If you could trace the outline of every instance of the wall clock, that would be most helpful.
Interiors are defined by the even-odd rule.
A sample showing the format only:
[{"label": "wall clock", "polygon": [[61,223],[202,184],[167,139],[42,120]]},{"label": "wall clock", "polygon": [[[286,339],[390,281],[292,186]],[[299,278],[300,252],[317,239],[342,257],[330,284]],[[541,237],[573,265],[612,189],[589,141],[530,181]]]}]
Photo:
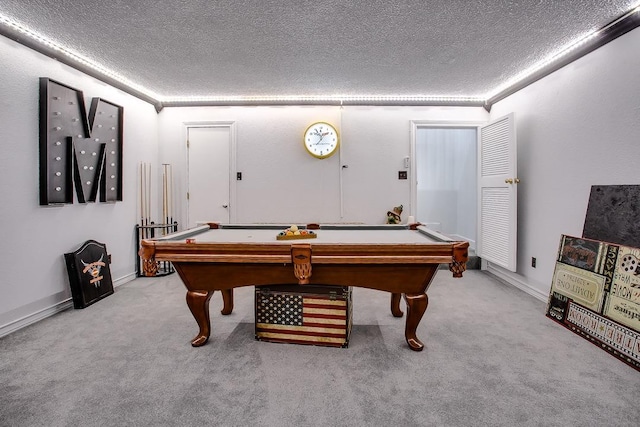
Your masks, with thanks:
[{"label": "wall clock", "polygon": [[332,156],[337,150],[339,146],[339,138],[338,133],[334,126],[325,122],[316,122],[309,126],[304,133],[303,143],[308,153],[317,158],[322,159]]}]

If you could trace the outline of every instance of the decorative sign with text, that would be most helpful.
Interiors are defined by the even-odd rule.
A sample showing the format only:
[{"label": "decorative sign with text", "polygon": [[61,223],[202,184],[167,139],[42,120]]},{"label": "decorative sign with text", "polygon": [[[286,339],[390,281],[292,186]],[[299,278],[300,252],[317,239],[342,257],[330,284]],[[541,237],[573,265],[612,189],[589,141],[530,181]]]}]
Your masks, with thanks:
[{"label": "decorative sign with text", "polygon": [[100,202],[122,201],[123,118],[123,107],[99,98],[93,98],[87,116],[83,92],[47,78],[40,78],[40,205],[73,203],[73,187],[79,203],[95,202],[100,191]]},{"label": "decorative sign with text", "polygon": [[546,315],[594,343],[640,371],[640,265],[640,249],[563,235],[561,239]]}]

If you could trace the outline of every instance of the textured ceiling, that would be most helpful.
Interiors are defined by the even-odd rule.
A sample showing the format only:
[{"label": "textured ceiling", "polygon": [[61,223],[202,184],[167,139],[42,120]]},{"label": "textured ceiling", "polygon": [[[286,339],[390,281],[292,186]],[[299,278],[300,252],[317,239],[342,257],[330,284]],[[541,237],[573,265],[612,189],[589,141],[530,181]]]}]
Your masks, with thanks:
[{"label": "textured ceiling", "polygon": [[502,83],[580,37],[607,24],[639,4],[638,0],[373,0],[366,1],[318,0],[243,0],[221,1],[192,0],[1,0],[0,13],[112,70],[163,98],[190,96],[366,95],[488,96]]}]

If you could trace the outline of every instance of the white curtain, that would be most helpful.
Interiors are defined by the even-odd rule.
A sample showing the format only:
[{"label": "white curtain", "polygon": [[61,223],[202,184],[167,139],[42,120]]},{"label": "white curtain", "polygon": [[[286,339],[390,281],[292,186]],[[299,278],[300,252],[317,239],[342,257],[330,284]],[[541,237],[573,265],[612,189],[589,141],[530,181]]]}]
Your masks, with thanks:
[{"label": "white curtain", "polygon": [[453,237],[466,239],[475,243],[476,233],[476,195],[477,191],[476,180],[476,156],[477,134],[476,128],[443,128],[419,127],[416,136],[416,160],[417,200],[416,219],[443,233]]}]

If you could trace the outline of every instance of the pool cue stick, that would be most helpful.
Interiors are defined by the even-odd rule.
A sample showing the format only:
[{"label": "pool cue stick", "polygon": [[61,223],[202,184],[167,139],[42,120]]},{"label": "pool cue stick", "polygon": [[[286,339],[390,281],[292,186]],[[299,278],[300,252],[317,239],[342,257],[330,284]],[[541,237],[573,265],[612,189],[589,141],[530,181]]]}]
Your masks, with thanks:
[{"label": "pool cue stick", "polygon": [[139,177],[140,179],[139,184],[139,188],[138,188],[140,195],[140,200],[139,198],[140,204],[140,226],[143,226],[143,215],[144,217],[143,210],[143,201],[142,203],[143,198],[142,179],[142,162],[140,162],[139,167]]},{"label": "pool cue stick", "polygon": [[169,213],[171,210],[171,208],[169,204],[170,200],[169,195],[169,165],[165,164],[164,166],[165,172],[165,190],[164,190],[166,198],[166,203],[165,201],[167,211],[166,212],[164,218],[165,218],[164,223],[167,224],[169,223]]},{"label": "pool cue stick", "polygon": [[166,169],[164,164],[162,164],[162,213],[161,217],[163,222],[167,222],[165,221],[166,215]]},{"label": "pool cue stick", "polygon": [[150,164],[146,162],[145,167],[145,222],[147,226],[147,232],[148,238],[151,237],[151,231],[149,227],[150,225],[150,206],[149,202],[150,194],[149,190],[150,180]]},{"label": "pool cue stick", "polygon": [[147,164],[143,162],[143,179],[142,183],[143,187],[143,226],[145,226],[144,233],[145,231],[145,238],[148,238],[148,229],[146,228],[147,224]]},{"label": "pool cue stick", "polygon": [[172,186],[171,195],[172,209],[171,218],[172,224],[174,221],[174,215],[173,217],[175,206],[175,182],[173,173],[173,169],[171,166],[171,180]]},{"label": "pool cue stick", "polygon": [[[145,227],[145,204],[144,200],[145,196],[144,192],[145,190],[145,165],[142,161],[140,165],[141,169],[140,174],[141,181],[140,185],[141,193],[141,226]],[[146,238],[146,230],[143,228],[144,237]]]},{"label": "pool cue stick", "polygon": [[174,190],[173,175],[172,166],[173,165],[169,164],[169,209],[170,213],[169,218],[171,224],[173,224],[173,211],[174,207],[173,204]]},{"label": "pool cue stick", "polygon": [[148,174],[147,181],[147,209],[146,214],[147,212],[147,221],[148,225],[151,225],[151,192],[152,188],[151,179],[151,171],[152,167],[151,163],[148,164],[147,173]]},{"label": "pool cue stick", "polygon": [[[148,207],[149,209],[148,202],[149,194],[148,189],[149,191],[148,184],[149,186],[148,178],[148,174],[149,164],[145,163],[144,177],[145,181],[145,200],[144,198],[145,204],[145,226],[149,227],[149,214]],[[146,227],[147,237],[149,237],[149,229],[147,228]]]},{"label": "pool cue stick", "polygon": [[[163,163],[162,166],[162,176],[163,180],[162,199],[163,209],[162,218],[163,223],[165,227],[168,222],[168,181],[167,168],[167,164]],[[166,233],[166,228],[167,227],[163,228],[163,233],[167,234]]]},{"label": "pool cue stick", "polygon": [[[147,163],[146,174],[145,180],[146,179],[147,188],[145,192],[146,196],[146,206],[145,210],[146,214],[146,220],[147,226],[151,227],[151,214],[150,216],[151,208],[150,201],[151,195],[150,191],[151,179],[151,163]],[[151,228],[147,228],[148,237],[151,237]]]}]

